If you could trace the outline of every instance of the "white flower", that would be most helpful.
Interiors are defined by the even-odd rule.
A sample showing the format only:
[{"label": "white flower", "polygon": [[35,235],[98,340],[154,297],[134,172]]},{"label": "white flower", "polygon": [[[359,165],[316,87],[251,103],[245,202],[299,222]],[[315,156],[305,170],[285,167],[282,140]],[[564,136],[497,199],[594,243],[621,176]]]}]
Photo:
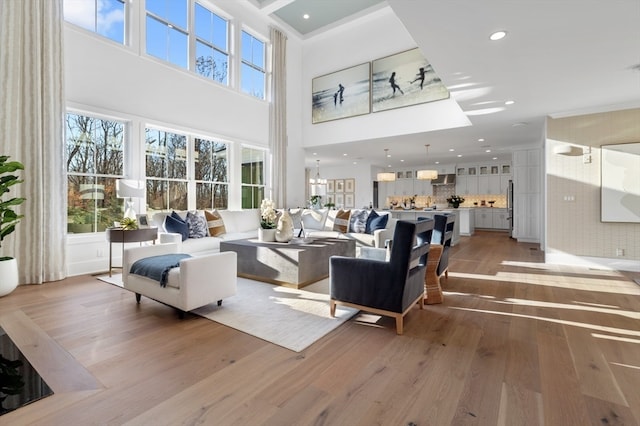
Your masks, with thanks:
[{"label": "white flower", "polygon": [[277,215],[273,201],[269,199],[263,199],[261,203],[261,226],[266,229],[275,228],[277,219]]}]

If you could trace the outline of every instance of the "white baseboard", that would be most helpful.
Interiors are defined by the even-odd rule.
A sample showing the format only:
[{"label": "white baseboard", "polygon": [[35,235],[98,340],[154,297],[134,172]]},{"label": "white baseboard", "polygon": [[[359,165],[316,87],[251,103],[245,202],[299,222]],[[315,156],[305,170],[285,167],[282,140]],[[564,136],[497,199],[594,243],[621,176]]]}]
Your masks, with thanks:
[{"label": "white baseboard", "polygon": [[547,251],[545,254],[545,263],[553,264],[577,266],[581,266],[600,269],[640,272],[640,261],[636,260],[630,260],[614,258],[603,258],[595,257],[579,256],[561,252],[551,252]]}]

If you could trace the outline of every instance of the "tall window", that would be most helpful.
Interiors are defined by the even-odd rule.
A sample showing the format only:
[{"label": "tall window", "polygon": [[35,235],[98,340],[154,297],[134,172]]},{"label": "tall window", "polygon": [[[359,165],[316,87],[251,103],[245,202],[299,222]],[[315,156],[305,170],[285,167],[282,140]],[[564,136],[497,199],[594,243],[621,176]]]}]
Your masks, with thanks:
[{"label": "tall window", "polygon": [[66,154],[68,182],[68,203],[67,220],[69,233],[83,233],[103,231],[122,217],[122,200],[116,198],[115,181],[123,176],[123,160],[125,124],[122,122],[69,113],[66,117]]},{"label": "tall window", "polygon": [[242,209],[259,208],[262,200],[265,194],[265,175],[266,151],[244,147],[242,149],[242,162],[241,166],[242,174]]},{"label": "tall window", "polygon": [[64,0],[63,8],[64,10],[64,17],[66,21],[101,35],[117,42],[121,44],[125,44],[125,28],[126,4],[125,0]]},{"label": "tall window", "polygon": [[195,71],[199,74],[224,84],[228,86],[228,61],[229,57],[228,46],[228,22],[224,19],[205,8],[198,3],[195,3],[195,34],[196,38]]},{"label": "tall window", "polygon": [[242,31],[241,50],[242,50],[241,59],[241,87],[242,91],[258,98],[265,99],[265,43],[264,43],[245,31]]},{"label": "tall window", "polygon": [[228,206],[228,148],[225,143],[195,138],[194,143],[195,152],[194,157],[194,161],[196,192],[196,209],[226,209]]},{"label": "tall window", "polygon": [[187,138],[183,135],[163,131],[147,127],[145,139],[146,148],[145,163],[147,190],[147,213],[171,209],[180,210],[186,210],[188,206],[187,175]]},{"label": "tall window", "polygon": [[154,56],[172,63],[183,68],[187,68],[188,64],[188,28],[187,21],[189,0],[146,0],[146,48],[147,54]]}]

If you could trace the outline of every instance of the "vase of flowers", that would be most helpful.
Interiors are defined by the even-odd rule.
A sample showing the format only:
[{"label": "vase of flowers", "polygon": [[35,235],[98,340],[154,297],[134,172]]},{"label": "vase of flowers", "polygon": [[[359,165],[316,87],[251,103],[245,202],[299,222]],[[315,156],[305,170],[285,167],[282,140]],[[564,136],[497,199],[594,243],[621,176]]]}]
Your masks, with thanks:
[{"label": "vase of flowers", "polygon": [[268,199],[263,199],[261,203],[261,216],[260,227],[258,230],[258,237],[259,241],[270,242],[274,242],[275,238],[277,222],[277,214],[272,200]]},{"label": "vase of flowers", "polygon": [[448,204],[454,208],[458,208],[465,200],[462,196],[456,195],[452,195],[451,197],[447,198],[447,202],[450,203]]}]

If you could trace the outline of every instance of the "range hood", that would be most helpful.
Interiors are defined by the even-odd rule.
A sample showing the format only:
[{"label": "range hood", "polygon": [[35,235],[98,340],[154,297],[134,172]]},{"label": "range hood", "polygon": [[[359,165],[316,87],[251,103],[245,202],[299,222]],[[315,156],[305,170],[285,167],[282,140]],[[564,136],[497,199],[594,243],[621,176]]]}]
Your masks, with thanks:
[{"label": "range hood", "polygon": [[431,184],[434,185],[440,185],[455,184],[456,180],[456,175],[454,174],[439,174],[437,178],[433,180],[431,180]]}]

